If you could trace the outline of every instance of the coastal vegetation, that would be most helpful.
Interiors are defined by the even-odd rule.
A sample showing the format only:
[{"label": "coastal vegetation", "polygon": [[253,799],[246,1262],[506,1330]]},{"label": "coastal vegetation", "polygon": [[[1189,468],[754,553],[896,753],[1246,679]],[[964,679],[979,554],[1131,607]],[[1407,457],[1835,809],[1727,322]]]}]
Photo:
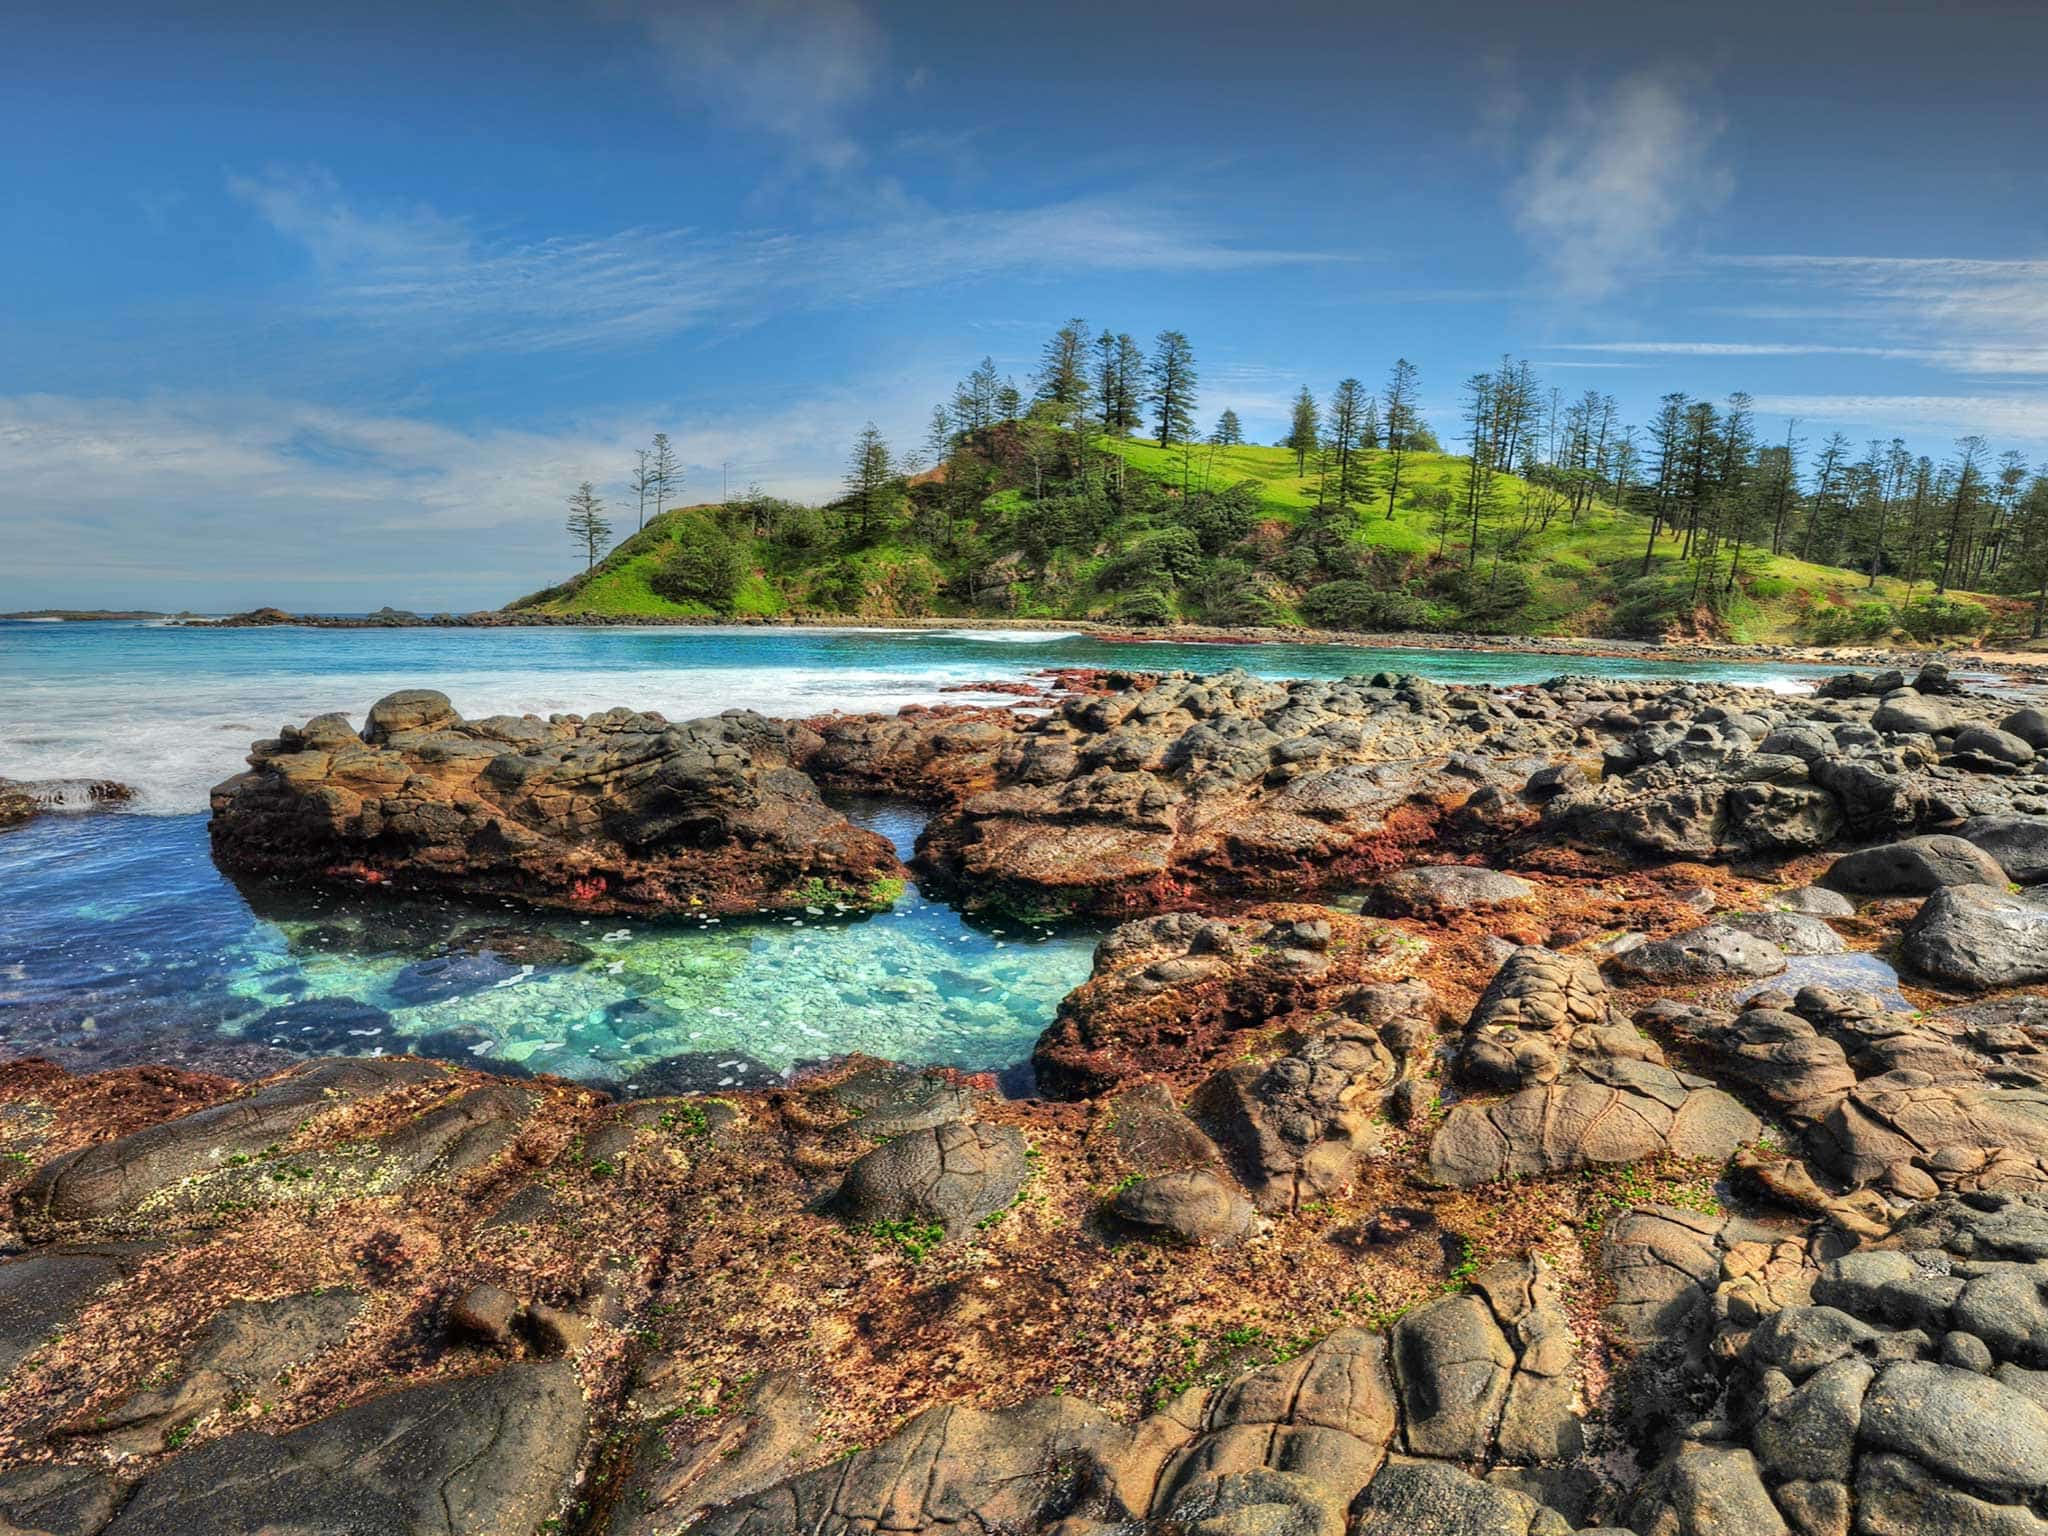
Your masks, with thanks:
[{"label": "coastal vegetation", "polygon": [[1322,399],[1304,386],[1279,444],[1248,444],[1234,407],[1197,435],[1197,360],[1185,334],[1162,331],[1152,349],[1074,320],[1050,338],[1029,394],[984,358],[934,412],[925,442],[899,453],[870,422],[852,446],[841,497],[815,508],[749,490],[716,504],[668,507],[679,474],[665,436],[641,456],[630,483],[644,511],[637,531],[596,560],[587,504],[571,522],[584,573],[513,603],[511,609],[609,616],[1007,616],[1121,623],[1710,638],[1828,643],[2038,637],[2048,594],[2048,482],[2020,456],[1966,436],[1943,463],[1892,439],[1857,450],[1837,432],[1808,454],[1794,422],[1766,442],[1747,395],[1717,403],[1669,393],[1645,429],[1623,424],[1612,396],[1544,389],[1529,364],[1509,358],[1464,382],[1460,420],[1442,435],[1418,414],[1419,369],[1400,358],[1377,389],[1347,376]]}]

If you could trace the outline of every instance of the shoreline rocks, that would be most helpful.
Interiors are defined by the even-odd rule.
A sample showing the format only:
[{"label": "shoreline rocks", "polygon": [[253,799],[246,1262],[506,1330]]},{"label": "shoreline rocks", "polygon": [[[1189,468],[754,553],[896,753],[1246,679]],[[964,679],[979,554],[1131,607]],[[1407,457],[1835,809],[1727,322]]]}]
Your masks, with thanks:
[{"label": "shoreline rocks", "polygon": [[[749,1536],[998,1529],[1037,1536],[1518,1536],[2035,1529],[2048,1517],[2048,1000],[2021,994],[1911,1011],[1801,978],[1894,941],[1914,973],[1974,992],[2034,977],[2038,895],[2009,892],[2048,816],[2048,777],[2020,720],[1930,670],[1789,701],[1747,690],[1561,679],[1537,689],[1447,689],[1387,675],[1328,683],[1104,674],[1034,716],[966,707],[784,724],[738,713],[678,725],[650,714],[469,721],[424,690],[281,732],[217,798],[215,846],[237,872],[495,895],[600,910],[754,910],[824,896],[851,906],[903,866],[824,801],[819,785],[892,793],[934,808],[918,867],[964,903],[1123,914],[1035,1049],[1041,1098],[999,1098],[991,1075],[846,1059],[762,1086],[631,1098],[395,1056],[314,1062],[257,1083],[0,1065],[0,1527],[106,1536],[261,1529]],[[455,1003],[508,963],[576,964],[576,944],[535,945],[500,917],[396,974],[400,996]]]}]

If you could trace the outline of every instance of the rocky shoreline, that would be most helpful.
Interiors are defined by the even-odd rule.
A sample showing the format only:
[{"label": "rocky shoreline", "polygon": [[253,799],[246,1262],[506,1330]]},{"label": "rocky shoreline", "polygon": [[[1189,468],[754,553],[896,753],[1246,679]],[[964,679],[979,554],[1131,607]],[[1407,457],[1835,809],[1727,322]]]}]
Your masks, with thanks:
[{"label": "rocky shoreline", "polygon": [[[781,722],[741,712],[681,724],[634,712],[467,721],[425,689],[280,731],[213,797],[215,857],[242,878],[465,893],[559,908],[652,913],[877,904],[905,877],[980,910],[1119,918],[1036,1047],[1037,1097],[1004,1098],[989,1079],[854,1059],[766,1089],[636,1099],[412,1058],[322,1059],[254,1084],[151,1067],[76,1076],[35,1060],[0,1067],[0,1532],[670,1533],[1043,1532],[1051,1536],[1773,1536],[2048,1533],[2048,996],[2048,802],[2048,713],[1964,688],[1937,666],[1832,679],[1814,694],[1565,677],[1534,688],[1448,688],[1401,675],[1286,683],[1237,674],[1078,674],[1034,711],[965,706]],[[909,866],[830,807],[836,789],[915,799],[933,813]]]}]

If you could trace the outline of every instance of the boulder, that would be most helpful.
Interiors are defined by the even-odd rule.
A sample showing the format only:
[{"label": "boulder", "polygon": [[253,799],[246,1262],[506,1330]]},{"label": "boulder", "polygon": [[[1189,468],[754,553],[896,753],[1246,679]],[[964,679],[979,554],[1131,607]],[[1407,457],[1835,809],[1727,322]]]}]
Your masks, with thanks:
[{"label": "boulder", "polygon": [[1818,917],[1799,912],[1781,910],[1733,915],[1723,920],[1726,926],[1737,929],[1774,946],[1783,954],[1806,956],[1840,954],[1846,951],[1847,945],[1837,933]]},{"label": "boulder", "polygon": [[1991,856],[2011,881],[2020,884],[2033,884],[2048,880],[2048,816],[2022,815],[1974,816],[1962,824],[1956,834]]},{"label": "boulder", "polygon": [[1206,1081],[1190,1101],[1190,1112],[1210,1132],[1249,1189],[1255,1206],[1262,1212],[1292,1211],[1305,1201],[1329,1195],[1352,1181],[1362,1159],[1377,1146],[1380,1093],[1395,1077],[1395,1060],[1374,1029],[1360,1022],[1310,1040],[1267,1064],[1245,1063],[1224,1070]]},{"label": "boulder", "polygon": [[1785,970],[1785,957],[1776,945],[1728,923],[1715,923],[1637,946],[1612,957],[1611,967],[1628,976],[1655,983],[1767,977]]},{"label": "boulder", "polygon": [[1144,1178],[1118,1189],[1110,1204],[1116,1216],[1132,1225],[1191,1244],[1223,1246],[1238,1241],[1252,1229],[1252,1206],[1242,1193],[1213,1172],[1198,1167]]},{"label": "boulder", "polygon": [[2048,710],[2030,706],[2014,712],[2000,721],[1999,726],[2001,730],[2020,739],[2038,750],[2048,747]]},{"label": "boulder", "polygon": [[1877,731],[1898,735],[1910,734],[1941,735],[1955,730],[1959,721],[1953,708],[1937,699],[1922,694],[1911,687],[1885,695],[1872,717],[1871,724]]},{"label": "boulder", "polygon": [[1453,1107],[1430,1145],[1425,1171],[1434,1182],[1460,1189],[1507,1178],[1627,1164],[1667,1156],[1723,1161],[1762,1129],[1754,1116],[1722,1091],[1649,1062],[1623,1061],[1594,1074],[1580,1072],[1493,1103],[1462,1102]]},{"label": "boulder", "polygon": [[2048,1408],[1988,1376],[1929,1362],[1909,1361],[1890,1365],[1879,1375],[1862,1401],[1860,1438],[1873,1447],[1910,1456],[1933,1472],[1970,1487],[2037,1492],[2048,1483]]},{"label": "boulder", "polygon": [[2014,772],[2034,761],[2035,749],[2020,737],[1988,725],[1966,725],[1955,733],[1949,745],[1954,760],[1959,766],[1983,772]]},{"label": "boulder", "polygon": [[1768,910],[1801,913],[1817,917],[1847,917],[1856,915],[1856,904],[1844,894],[1818,886],[1800,886],[1773,893],[1765,901]]},{"label": "boulder", "polygon": [[2048,980],[2048,898],[2031,893],[2016,895],[1980,883],[1945,888],[1928,897],[1906,928],[1901,953],[1908,967],[1934,980],[1972,991]]},{"label": "boulder", "polygon": [[982,1218],[1008,1208],[1030,1173],[1023,1134],[1013,1127],[955,1120],[932,1128],[908,1132],[859,1157],[848,1170],[832,1204],[852,1226],[912,1222],[940,1227],[947,1238],[956,1238]]},{"label": "boulder", "polygon": [[1948,887],[1973,886],[2005,887],[2008,878],[1996,859],[1962,837],[1940,834],[1915,837],[1845,855],[1832,864],[1822,883],[1849,894],[1868,896],[1922,894]]},{"label": "boulder", "polygon": [[1533,896],[1537,888],[1522,878],[1481,867],[1461,865],[1432,865],[1405,869],[1382,879],[1375,890],[1379,905],[1397,914],[1425,917],[1471,910],[1484,910],[1525,901]]}]

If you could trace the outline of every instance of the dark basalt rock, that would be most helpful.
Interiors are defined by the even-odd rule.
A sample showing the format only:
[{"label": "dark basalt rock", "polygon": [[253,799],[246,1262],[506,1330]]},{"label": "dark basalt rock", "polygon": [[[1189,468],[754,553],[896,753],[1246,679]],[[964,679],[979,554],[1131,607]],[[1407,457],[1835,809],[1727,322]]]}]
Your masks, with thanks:
[{"label": "dark basalt rock", "polygon": [[1671,1071],[1659,1047],[1618,1016],[1591,960],[1525,947],[1506,960],[1471,1015],[1457,1061],[1460,1077],[1483,1089],[1520,1089],[1504,1100],[1464,1100],[1453,1106],[1430,1144],[1426,1171],[1434,1182],[1464,1188],[1503,1178],[1635,1162],[1664,1155],[1724,1159],[1761,1130],[1756,1117],[1706,1079]]},{"label": "dark basalt rock", "polygon": [[1064,999],[1054,1021],[1041,1035],[1032,1054],[1040,1091],[1052,1097],[1073,1098],[1104,1094],[1151,1074],[1189,1074],[1215,1065],[1245,1029],[1298,1021],[1308,1030],[1326,1012],[1382,1023],[1405,1011],[1434,1012],[1426,987],[1394,980],[1416,952],[1416,942],[1388,926],[1324,908],[1275,903],[1222,919],[1175,912],[1122,924],[1098,943],[1091,980]]},{"label": "dark basalt rock", "polygon": [[1051,911],[1142,911],[1169,904],[1189,891],[1298,893],[1352,883],[1388,849],[1423,841],[1437,824],[1465,807],[1481,820],[1509,817],[1530,774],[1571,743],[1574,731],[1548,708],[1515,709],[1503,697],[1448,691],[1418,678],[1392,676],[1279,684],[1234,671],[1205,678],[1183,674],[1131,680],[1107,692],[1065,699],[1054,713],[1011,732],[974,788],[933,821],[920,844],[920,864],[971,904]]},{"label": "dark basalt rock", "polygon": [[155,1193],[216,1168],[237,1155],[246,1158],[280,1142],[306,1117],[338,1100],[381,1093],[434,1079],[444,1070],[428,1063],[402,1059],[320,1061],[271,1082],[249,1095],[62,1156],[36,1170],[11,1197],[15,1219],[31,1231],[124,1216]]},{"label": "dark basalt rock", "polygon": [[721,1536],[781,1536],[793,1529],[833,1536],[883,1529],[932,1535],[963,1529],[1111,1536],[1111,1532],[1214,1536],[1344,1536],[1347,1531],[1451,1536],[1561,1536],[1573,1523],[1502,1481],[1483,1481],[1448,1460],[1410,1461],[1419,1443],[1442,1447],[1441,1456],[1502,1473],[1576,1457],[1566,1320],[1552,1284],[1536,1265],[1498,1265],[1478,1276],[1474,1295],[1443,1298],[1403,1320],[1393,1340],[1357,1329],[1339,1329],[1286,1363],[1259,1368],[1221,1387],[1193,1389],[1136,1425],[1119,1425],[1072,1397],[1045,1397],[993,1413],[948,1405],[921,1413],[887,1441],[842,1463],[808,1471],[708,1512],[695,1528]]},{"label": "dark basalt rock", "polygon": [[1376,904],[1399,915],[1427,916],[1490,908],[1527,901],[1536,894],[1536,886],[1516,876],[1484,868],[1460,865],[1427,865],[1399,871],[1379,881],[1375,889]]},{"label": "dark basalt rock", "polygon": [[276,1403],[278,1382],[340,1341],[361,1311],[364,1298],[349,1291],[332,1291],[261,1302],[234,1302],[213,1319],[169,1382],[133,1393],[93,1422],[92,1434],[122,1451],[159,1451],[180,1431],[230,1402],[266,1412]]},{"label": "dark basalt rock", "polygon": [[2021,884],[2034,884],[2048,879],[2048,816],[2028,815],[1975,816],[1957,829],[1957,835],[1993,857],[2011,881]]},{"label": "dark basalt rock", "polygon": [[98,809],[115,807],[133,800],[134,792],[129,786],[110,780],[66,780],[25,782],[0,777],[0,829],[20,825],[42,814],[81,808]]},{"label": "dark basalt rock", "polygon": [[1964,838],[1933,834],[1848,854],[1837,860],[1823,879],[1824,885],[1857,896],[1923,894],[1948,887],[1977,885],[2003,888],[2007,877],[1997,860]]},{"label": "dark basalt rock", "polygon": [[1649,982],[1708,981],[1724,978],[1765,978],[1785,970],[1785,957],[1776,945],[1738,926],[1716,923],[1641,945],[1617,954],[1610,963],[1616,971]]},{"label": "dark basalt rock", "polygon": [[[1648,1532],[1853,1531],[1895,1536],[1926,1531],[2027,1532],[2044,1524],[2034,1512],[2048,1479],[2048,1404],[2040,1387],[2048,1349],[2048,1211],[2040,1196],[1976,1196],[1918,1205],[1887,1237],[1800,1269],[1809,1300],[1789,1278],[1776,1291],[1736,1306],[1728,1283],[1713,1289],[1714,1347],[1695,1354],[1695,1369],[1719,1383],[1729,1419],[1690,1427],[1638,1490],[1631,1509],[1635,1530]],[[1726,1273],[1735,1249],[1719,1264],[1696,1267],[1697,1285],[1711,1287],[1715,1267]]]},{"label": "dark basalt rock", "polygon": [[885,904],[903,870],[885,838],[856,827],[826,805],[813,782],[796,768],[786,728],[745,711],[675,725],[657,715],[614,710],[586,718],[462,720],[441,694],[415,689],[378,702],[360,739],[340,716],[324,716],[255,746],[250,769],[214,790],[211,830],[216,860],[233,873],[506,896],[579,910],[739,913],[809,904],[822,893],[849,907]]},{"label": "dark basalt rock", "polygon": [[144,1480],[106,1531],[106,1536],[243,1536],[262,1530],[349,1532],[353,1536],[474,1536],[534,1529],[558,1510],[582,1448],[587,1418],[575,1375],[567,1365],[513,1364],[484,1376],[412,1388],[359,1404],[280,1437],[244,1432],[199,1446]]},{"label": "dark basalt rock", "polygon": [[1974,991],[2048,980],[2048,900],[2035,891],[2017,896],[1984,884],[1945,888],[1928,897],[1907,927],[1901,953],[1908,967],[1938,982]]},{"label": "dark basalt rock", "polygon": [[942,1228],[949,1239],[958,1237],[978,1220],[1007,1208],[1030,1173],[1023,1135],[1013,1127],[955,1120],[932,1128],[908,1132],[861,1156],[849,1169],[831,1204],[834,1211],[855,1227],[898,1222],[930,1223]]},{"label": "dark basalt rock", "polygon": [[1217,1174],[1199,1167],[1142,1178],[1117,1190],[1110,1207],[1118,1218],[1136,1227],[1194,1244],[1228,1244],[1239,1240],[1251,1230],[1253,1215],[1249,1200]]}]

